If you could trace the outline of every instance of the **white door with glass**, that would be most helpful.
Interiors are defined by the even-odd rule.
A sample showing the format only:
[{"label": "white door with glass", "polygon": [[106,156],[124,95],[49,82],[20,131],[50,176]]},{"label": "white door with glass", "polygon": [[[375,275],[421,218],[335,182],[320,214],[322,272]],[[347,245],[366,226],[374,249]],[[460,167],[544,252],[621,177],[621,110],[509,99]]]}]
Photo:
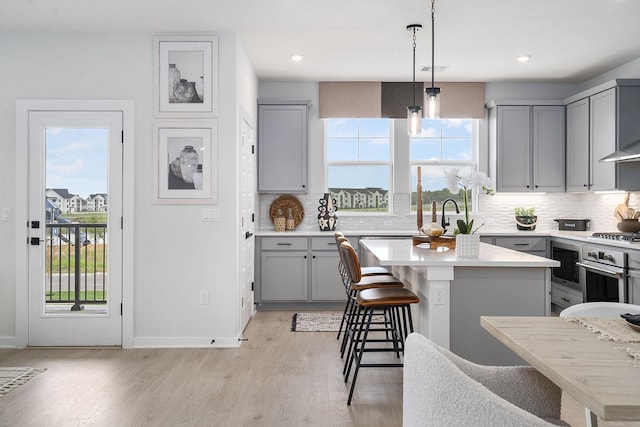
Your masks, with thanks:
[{"label": "white door with glass", "polygon": [[122,341],[122,214],[123,117],[121,112],[75,111],[30,111],[28,137],[28,283],[29,291],[28,344],[32,346],[122,346]]}]

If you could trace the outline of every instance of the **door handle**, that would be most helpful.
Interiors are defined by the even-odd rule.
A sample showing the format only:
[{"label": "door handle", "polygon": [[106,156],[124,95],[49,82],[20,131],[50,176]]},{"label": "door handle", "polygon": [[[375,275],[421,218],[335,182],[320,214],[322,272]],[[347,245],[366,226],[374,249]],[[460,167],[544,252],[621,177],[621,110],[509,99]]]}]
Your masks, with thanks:
[{"label": "door handle", "polygon": [[40,242],[44,242],[44,239],[41,239],[37,237],[31,237],[28,241],[29,244],[32,245],[40,245]]},{"label": "door handle", "polygon": [[245,239],[248,239],[253,236],[253,233],[252,233],[248,231],[245,234]]}]

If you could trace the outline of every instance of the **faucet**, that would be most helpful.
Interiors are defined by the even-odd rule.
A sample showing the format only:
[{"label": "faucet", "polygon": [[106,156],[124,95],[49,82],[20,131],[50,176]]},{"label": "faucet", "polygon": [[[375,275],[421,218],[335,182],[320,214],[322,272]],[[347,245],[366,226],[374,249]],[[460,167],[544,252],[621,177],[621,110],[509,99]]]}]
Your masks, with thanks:
[{"label": "faucet", "polygon": [[449,198],[444,201],[442,205],[442,212],[441,225],[443,229],[443,234],[446,233],[446,227],[450,225],[450,223],[445,221],[445,208],[447,203],[449,202],[453,202],[457,214],[461,213],[460,212],[459,208],[456,201],[453,199]]}]

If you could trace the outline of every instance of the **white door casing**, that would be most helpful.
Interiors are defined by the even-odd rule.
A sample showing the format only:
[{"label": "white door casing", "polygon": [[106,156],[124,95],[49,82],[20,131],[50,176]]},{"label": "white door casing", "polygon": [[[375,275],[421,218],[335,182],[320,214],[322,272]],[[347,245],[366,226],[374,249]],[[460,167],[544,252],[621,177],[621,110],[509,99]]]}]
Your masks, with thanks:
[{"label": "white door casing", "polygon": [[254,293],[252,287],[254,280],[254,244],[255,240],[253,236],[255,231],[255,185],[254,181],[255,159],[253,144],[254,144],[254,129],[245,119],[241,117],[240,134],[241,143],[240,154],[240,215],[241,233],[239,246],[240,258],[240,292],[241,314],[241,331],[244,329],[254,313]]},{"label": "white door casing", "polygon": [[[126,100],[17,100],[16,107],[16,205],[15,212],[16,232],[16,347],[20,348],[29,345],[113,345],[127,347],[133,346],[133,245],[133,180],[134,102]],[[29,235],[40,238],[39,230],[26,227],[28,219],[33,215],[43,215],[44,193],[37,195],[30,188],[44,185],[44,180],[36,176],[35,181],[29,177],[30,162],[36,162],[39,170],[43,171],[44,154],[30,150],[30,132],[32,137],[42,134],[42,126],[65,127],[75,128],[78,123],[59,121],[53,125],[48,119],[65,117],[62,112],[72,112],[64,120],[74,116],[109,116],[116,119],[118,130],[113,129],[109,132],[120,142],[110,149],[109,160],[110,173],[109,191],[114,197],[109,202],[110,213],[109,224],[111,230],[108,259],[110,294],[113,298],[107,310],[99,316],[90,316],[86,313],[67,315],[45,313],[42,296],[36,297],[37,293],[27,285],[31,280],[32,286],[39,287],[37,278],[42,276],[43,265],[32,261],[39,258],[44,246],[27,245]],[[105,333],[94,323],[111,319],[111,325],[102,325],[111,332]],[[30,292],[34,297],[30,305]],[[123,186],[123,181],[131,184]],[[34,193],[33,197],[28,197],[29,193]]]}]

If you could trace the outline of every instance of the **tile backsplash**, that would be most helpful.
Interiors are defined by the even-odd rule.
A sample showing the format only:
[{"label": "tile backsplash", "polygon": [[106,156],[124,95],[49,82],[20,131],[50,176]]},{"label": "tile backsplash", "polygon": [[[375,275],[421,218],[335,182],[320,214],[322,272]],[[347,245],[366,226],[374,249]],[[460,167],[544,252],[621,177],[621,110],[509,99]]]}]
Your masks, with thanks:
[{"label": "tile backsplash", "polygon": [[[596,231],[616,231],[617,220],[612,216],[616,205],[623,202],[626,193],[617,192],[615,193],[543,193],[519,194],[500,193],[490,196],[481,193],[479,201],[480,212],[473,215],[477,224],[485,224],[483,228],[487,230],[516,230],[514,219],[514,208],[519,207],[527,208],[535,207],[538,218],[537,229],[544,230],[557,229],[556,218],[580,219],[585,218],[590,219],[589,230]],[[342,214],[338,211],[338,230],[414,230],[416,226],[415,214],[409,214],[410,195],[405,193],[395,193],[393,203],[394,213],[382,215],[373,214],[357,215]],[[297,231],[318,231],[317,218],[319,201],[323,193],[309,194],[296,195],[304,207],[305,216]],[[273,225],[269,217],[269,207],[278,194],[260,194],[259,198],[257,231],[273,231]],[[629,202],[630,207],[640,210],[640,193],[632,193]],[[429,221],[430,209],[425,202],[424,222]],[[453,225],[457,216],[451,215],[450,221]],[[437,206],[440,213],[441,206]]]}]

